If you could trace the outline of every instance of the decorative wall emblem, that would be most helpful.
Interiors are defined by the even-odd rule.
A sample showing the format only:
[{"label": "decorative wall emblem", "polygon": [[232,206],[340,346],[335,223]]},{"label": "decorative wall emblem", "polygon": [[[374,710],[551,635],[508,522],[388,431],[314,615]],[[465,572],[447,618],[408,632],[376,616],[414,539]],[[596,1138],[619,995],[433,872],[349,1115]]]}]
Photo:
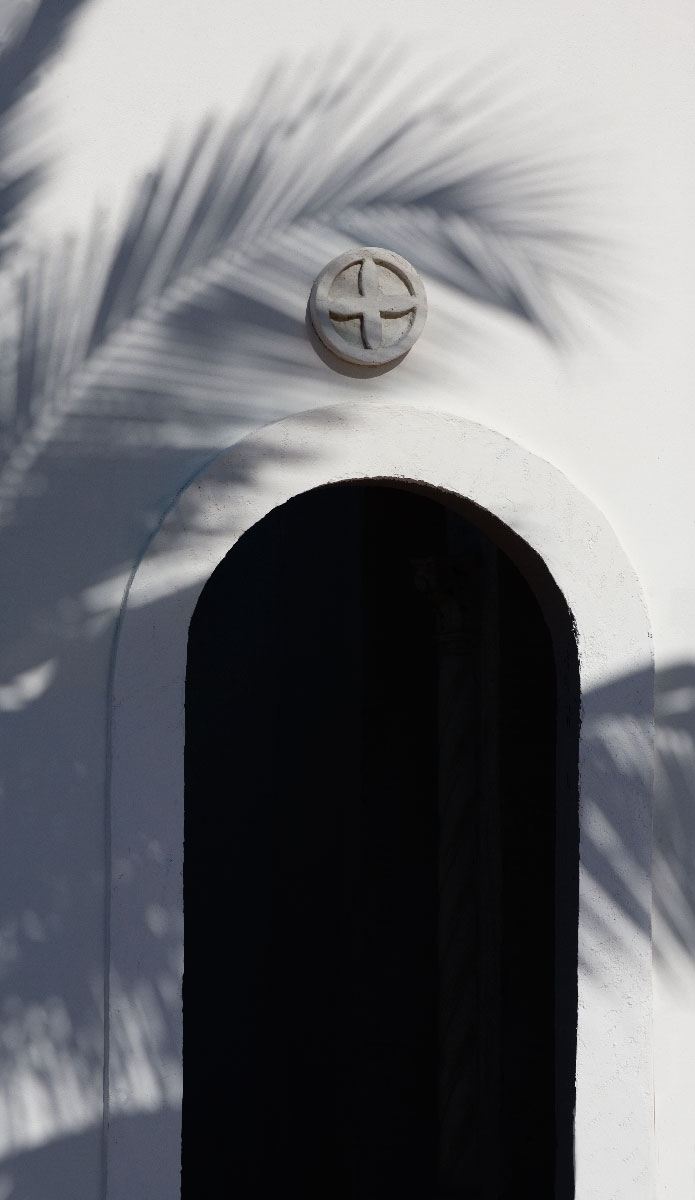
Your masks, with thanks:
[{"label": "decorative wall emblem", "polygon": [[381,248],[365,247],[348,251],[331,261],[316,279],[310,296],[310,314],[314,329],[326,347],[344,361],[367,366],[384,365],[401,357],[410,349],[421,333],[427,314],[427,302],[423,284],[416,270],[401,256]]}]

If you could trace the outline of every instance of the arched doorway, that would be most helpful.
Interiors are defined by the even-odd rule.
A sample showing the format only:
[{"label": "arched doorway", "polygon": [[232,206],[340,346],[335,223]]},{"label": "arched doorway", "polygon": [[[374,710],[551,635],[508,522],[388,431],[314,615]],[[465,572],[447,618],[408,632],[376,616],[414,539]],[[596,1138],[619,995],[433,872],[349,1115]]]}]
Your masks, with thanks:
[{"label": "arched doorway", "polygon": [[[359,479],[429,488],[490,532],[528,576],[553,629],[573,617],[572,655],[563,666],[561,650],[567,639],[554,639],[558,677],[558,717],[578,658],[582,717],[579,733],[579,870],[578,961],[563,984],[576,990],[576,1099],[573,1132],[577,1200],[649,1200],[653,1192],[653,1151],[651,895],[653,708],[652,640],[644,595],[635,570],[604,514],[556,467],[498,432],[455,415],[369,399],[309,411],[251,433],[205,468],[173,501],[125,588],[114,658],[107,761],[107,954],[105,1064],[105,1169],[108,1200],[132,1200],[133,1195],[168,1200],[180,1190],[181,938],[184,804],[185,682],[188,632],[202,589],[238,539],[292,497],[322,486]],[[118,1070],[123,1038],[141,1013],[122,990],[123,973],[131,971],[159,990],[165,1006],[165,1024],[157,1025],[157,1060],[168,1083],[164,1099],[148,1066],[132,1077]],[[154,904],[170,916],[161,939],[172,976],[161,981],[150,955],[152,933],[147,918]],[[605,681],[619,681],[624,727],[607,718],[603,699]],[[576,729],[558,719],[558,742],[575,740]],[[157,1123],[120,1118],[139,1111],[158,1113]],[[596,755],[596,736],[609,737],[612,753]],[[558,804],[556,838],[562,843],[562,806]],[[566,784],[577,785],[576,761]]]},{"label": "arched doorway", "polygon": [[[184,999],[184,1196],[190,1196],[222,1176],[232,1194],[316,1198],[432,1197],[570,1196],[576,1003],[578,830],[577,801],[578,673],[570,615],[555,594],[552,624],[524,574],[473,512],[454,511],[426,489],[348,484],[309,491],[274,511],[242,537],[203,589],[190,627],[186,695],[186,969]],[[562,685],[558,693],[558,639]]]}]

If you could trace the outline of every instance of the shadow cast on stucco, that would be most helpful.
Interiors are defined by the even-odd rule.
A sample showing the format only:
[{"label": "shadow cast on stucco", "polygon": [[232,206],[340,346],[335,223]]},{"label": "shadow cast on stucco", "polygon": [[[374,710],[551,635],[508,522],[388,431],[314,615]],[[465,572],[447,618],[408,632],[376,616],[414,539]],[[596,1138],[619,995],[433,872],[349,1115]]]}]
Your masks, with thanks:
[{"label": "shadow cast on stucco", "polygon": [[86,0],[39,0],[31,5],[8,1],[0,15],[0,259],[14,244],[11,229],[24,204],[43,179],[45,167],[45,149],[36,113],[28,114],[24,103],[41,69],[62,45],[78,10],[84,6]]},{"label": "shadow cast on stucco", "polygon": [[[584,735],[597,770],[618,771],[626,789],[619,795],[608,793],[601,811],[605,832],[601,844],[586,842],[581,850],[584,866],[629,925],[649,936],[653,921],[661,930],[659,955],[661,968],[669,969],[667,946],[672,948],[677,963],[679,956],[695,957],[695,891],[692,868],[695,851],[695,821],[689,818],[695,771],[695,666],[689,662],[657,671],[655,685],[656,737],[655,762],[647,761],[644,756],[644,713],[637,713],[625,700],[626,695],[648,694],[653,684],[650,673],[616,680],[591,693],[591,720],[584,723]],[[630,781],[649,780],[654,769],[654,844],[652,864],[632,860],[622,832],[626,818],[622,808],[630,791]],[[634,884],[651,871],[653,885],[651,912],[646,906],[642,890]],[[598,927],[601,923],[601,913],[593,914]]]},{"label": "shadow cast on stucco", "polygon": [[[658,671],[656,679],[656,775],[654,829],[655,837],[654,860],[654,918],[660,929],[666,931],[672,944],[688,959],[695,960],[695,874],[692,869],[695,858],[695,818],[691,799],[695,791],[695,663],[683,663]],[[657,962],[667,972],[671,971],[667,955],[660,947],[657,951]]]},{"label": "shadow cast on stucco", "polygon": [[[311,283],[325,262],[348,243],[383,244],[414,261],[422,273],[470,301],[518,318],[559,346],[578,336],[582,325],[569,317],[568,295],[589,308],[616,303],[605,281],[606,240],[586,214],[585,195],[572,161],[544,139],[542,110],[521,119],[523,97],[494,80],[482,89],[476,69],[447,82],[422,77],[418,104],[411,103],[412,83],[403,92],[401,55],[370,54],[323,67],[278,68],[263,80],[247,107],[229,126],[210,118],[189,136],[174,139],[167,158],[134,191],[129,214],[115,231],[98,218],[91,232],[40,252],[17,278],[17,305],[2,348],[6,363],[4,410],[11,456],[0,486],[0,506],[9,504],[36,473],[45,448],[67,443],[70,454],[120,445],[126,454],[180,440],[215,447],[232,396],[235,413],[261,421],[284,410],[278,390],[315,389],[330,378],[306,343],[303,314]],[[412,357],[412,383],[425,382],[442,345],[431,344],[432,359]],[[456,335],[459,342],[467,316],[456,313]]]},{"label": "shadow cast on stucco", "polygon": [[[0,1196],[5,1200],[45,1200],[50,1195],[51,1200],[72,1200],[85,1195],[84,1184],[92,1167],[92,1152],[90,1133],[84,1130],[60,1135],[48,1144],[38,1145],[8,1156],[0,1165]],[[148,1195],[156,1195],[162,1163],[152,1149],[154,1145],[165,1145],[170,1141],[175,1144],[178,1137],[178,1114],[166,1109],[154,1112],[140,1112],[130,1115],[124,1114],[113,1119],[114,1135],[128,1142],[136,1159],[143,1167],[142,1181]]]},{"label": "shadow cast on stucco", "polygon": [[[9,455],[0,475],[1,553],[13,595],[2,630],[4,666],[0,697],[14,750],[3,771],[3,802],[11,813],[13,869],[5,878],[6,1073],[1,1101],[15,1119],[6,1126],[12,1200],[32,1200],[44,1178],[58,1178],[52,1197],[92,1197],[66,1168],[64,1137],[82,1138],[81,1161],[94,1165],[101,1150],[93,1133],[101,1120],[103,1011],[104,771],[108,717],[107,685],[119,612],[131,571],[174,498],[214,456],[252,429],[304,409],[364,393],[365,379],[335,376],[307,339],[304,310],[311,283],[324,264],[351,243],[383,244],[414,262],[426,278],[458,298],[518,320],[558,349],[576,334],[561,300],[569,292],[589,307],[612,303],[596,267],[606,246],[581,219],[575,180],[544,140],[541,115],[519,136],[513,95],[500,96],[496,82],[483,89],[476,70],[442,86],[430,73],[414,106],[412,79],[398,85],[400,53],[274,70],[230,126],[211,119],[188,138],[176,138],[167,159],[136,188],[126,224],[113,232],[98,221],[85,237],[47,248],[14,279],[17,302],[2,330],[2,403]],[[138,1112],[110,1114],[146,1146],[148,1127],[177,1102],[181,1082],[169,1046],[167,1021],[176,1006],[181,914],[161,911],[155,894],[143,908],[133,905],[133,927],[147,930],[148,956],[113,964],[123,1025],[113,1030],[111,1089],[117,1096],[119,1076]],[[402,366],[406,388],[422,393],[449,339],[459,345],[467,318],[443,319]],[[670,829],[663,851],[678,882],[663,912],[685,941],[692,907],[681,832]],[[33,70],[78,4],[40,5],[18,61]],[[114,865],[129,879],[162,853],[156,822],[143,815],[128,861]],[[599,854],[594,865],[638,920],[627,876]],[[175,565],[163,574],[157,622],[188,582]],[[667,786],[682,791],[687,756],[681,747],[669,761]],[[35,176],[19,176],[3,200],[7,220]],[[619,691],[606,693],[606,718],[621,718]],[[692,705],[673,733],[692,739]],[[14,97],[20,80],[9,73],[0,96]],[[267,465],[248,458],[249,481]],[[619,836],[619,814],[607,814]]]}]

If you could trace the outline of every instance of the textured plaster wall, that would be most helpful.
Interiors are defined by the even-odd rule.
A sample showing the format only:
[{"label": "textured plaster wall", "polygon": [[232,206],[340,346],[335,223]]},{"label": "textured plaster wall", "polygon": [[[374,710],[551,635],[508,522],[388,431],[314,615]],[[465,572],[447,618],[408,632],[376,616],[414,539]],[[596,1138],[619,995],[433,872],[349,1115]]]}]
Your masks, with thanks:
[{"label": "textured plaster wall", "polygon": [[[640,578],[651,616],[659,695],[654,922],[656,1187],[658,1197],[690,1197],[695,1183],[695,964],[695,906],[691,866],[695,841],[695,569],[691,456],[693,432],[691,325],[695,271],[693,136],[695,31],[690,4],[539,0],[383,5],[357,0],[348,12],[305,0],[299,4],[85,0],[56,53],[47,59],[10,140],[10,166],[36,152],[49,166],[8,228],[10,249],[0,261],[0,398],[14,445],[0,477],[0,559],[3,565],[0,696],[3,721],[2,1112],[1,1200],[50,1195],[53,1200],[95,1200],[104,1187],[101,1123],[104,965],[107,946],[103,867],[109,856],[105,761],[114,631],[128,579],[164,513],[193,474],[250,430],[294,413],[352,400],[395,402],[465,417],[509,437],[561,471],[607,518]],[[138,175],[182,156],[182,137],[209,113],[230,120],[277,57],[301,63],[287,90],[299,116],[287,141],[310,189],[340,132],[317,129],[299,100],[320,66],[330,80],[349,48],[354,60],[375,47],[393,47],[394,64],[350,74],[352,167],[341,188],[364,177],[371,97],[386,93],[405,115],[458,73],[478,72],[460,94],[487,93],[494,119],[439,111],[466,145],[481,131],[494,156],[544,159],[535,204],[534,244],[542,270],[519,285],[539,320],[524,319],[503,302],[506,257],[491,271],[498,291],[472,295],[469,275],[441,266],[456,230],[432,236],[433,223],[448,221],[450,197],[435,190],[405,237],[401,204],[409,195],[403,176],[384,201],[338,220],[315,209],[306,221],[271,229],[268,214],[293,201],[292,177],[254,208],[233,256],[158,295],[156,265],[145,305],[130,313],[124,283],[101,324],[110,333],[78,372],[59,354],[66,325],[75,320],[75,362],[90,340],[79,320],[105,279],[104,246],[118,236]],[[355,241],[404,245],[428,287],[430,318],[420,342],[399,369],[370,380],[335,374],[315,355],[302,323],[311,280],[326,261]],[[176,1000],[177,915],[154,893],[131,915],[147,937],[147,958],[124,961],[112,1030],[112,1114],[124,1130],[147,1114],[153,1129],[166,1123],[180,1096],[180,1064],[169,1056],[167,1020]],[[632,769],[618,679],[597,677],[604,711],[596,750]],[[39,361],[53,387],[46,403],[25,372],[18,387],[13,363],[20,313],[38,348],[23,338],[23,362]],[[119,868],[141,879],[164,852],[152,829],[131,844]],[[160,564],[157,620],[186,584],[187,565],[173,558]],[[518,178],[496,177],[481,207],[514,214]],[[564,256],[572,229],[592,246],[570,281]],[[561,345],[543,332],[550,278],[553,309],[562,313]],[[31,17],[32,5],[8,7],[8,38]],[[148,244],[155,263],[167,261],[167,241]],[[247,468],[260,486],[267,465],[261,457]],[[564,232],[554,237],[558,186]],[[19,284],[26,269],[35,285],[29,299]],[[260,99],[248,121],[263,117]]]}]

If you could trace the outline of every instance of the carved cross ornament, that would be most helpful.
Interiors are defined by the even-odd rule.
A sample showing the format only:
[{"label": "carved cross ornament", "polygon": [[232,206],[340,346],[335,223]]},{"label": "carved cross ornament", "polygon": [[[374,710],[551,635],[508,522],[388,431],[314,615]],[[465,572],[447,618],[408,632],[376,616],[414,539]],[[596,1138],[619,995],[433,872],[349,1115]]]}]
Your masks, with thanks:
[{"label": "carved cross ornament", "polygon": [[427,314],[427,302],[422,281],[412,265],[399,255],[383,249],[367,247],[346,252],[327,265],[315,281],[310,298],[310,314],[314,329],[326,347],[344,361],[367,366],[384,365],[400,358],[410,349],[421,333]]}]

